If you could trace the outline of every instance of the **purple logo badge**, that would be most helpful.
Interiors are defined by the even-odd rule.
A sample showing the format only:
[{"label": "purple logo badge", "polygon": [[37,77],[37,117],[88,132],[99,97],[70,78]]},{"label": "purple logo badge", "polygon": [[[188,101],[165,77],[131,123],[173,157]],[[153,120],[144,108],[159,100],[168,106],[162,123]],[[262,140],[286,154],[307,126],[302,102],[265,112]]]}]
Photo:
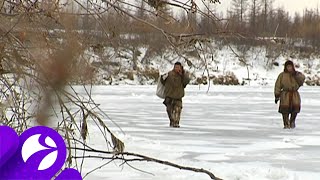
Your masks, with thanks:
[{"label": "purple logo badge", "polygon": [[[53,129],[43,126],[33,127],[23,132],[19,138],[14,130],[7,126],[0,126],[0,180],[5,179],[52,179],[63,166],[66,159],[66,146],[62,137]],[[69,168],[61,172],[55,179],[73,179],[78,180],[82,179],[80,174],[78,171]]]}]

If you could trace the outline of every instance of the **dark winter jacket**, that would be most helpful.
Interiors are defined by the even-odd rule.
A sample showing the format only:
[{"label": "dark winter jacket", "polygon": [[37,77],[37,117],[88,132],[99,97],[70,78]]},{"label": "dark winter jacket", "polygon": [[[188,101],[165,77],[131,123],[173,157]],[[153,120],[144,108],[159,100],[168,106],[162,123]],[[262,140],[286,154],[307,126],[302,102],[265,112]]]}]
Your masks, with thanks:
[{"label": "dark winter jacket", "polygon": [[276,98],[280,98],[279,112],[282,113],[293,113],[291,112],[300,113],[301,103],[300,95],[298,91],[299,87],[303,85],[305,78],[303,74],[299,72],[295,72],[294,74],[287,72],[283,72],[281,73],[280,73],[276,81],[274,89],[274,94]]},{"label": "dark winter jacket", "polygon": [[182,99],[183,96],[184,98],[185,91],[184,93],[184,88],[186,87],[190,80],[189,75],[190,74],[186,72],[181,75],[180,75],[173,70],[169,72],[167,78],[161,78],[161,83],[164,84],[165,88],[165,90],[164,92],[166,97],[168,97],[174,99]]}]

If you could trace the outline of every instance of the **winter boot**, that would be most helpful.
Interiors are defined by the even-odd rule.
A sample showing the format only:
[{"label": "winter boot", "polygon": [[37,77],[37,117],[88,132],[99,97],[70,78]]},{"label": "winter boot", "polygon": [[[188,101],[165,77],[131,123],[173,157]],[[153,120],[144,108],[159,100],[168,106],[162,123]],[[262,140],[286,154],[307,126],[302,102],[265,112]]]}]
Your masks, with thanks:
[{"label": "winter boot", "polygon": [[296,127],[295,122],[296,116],[297,118],[297,113],[291,113],[290,122],[290,128],[294,129]]},{"label": "winter boot", "polygon": [[174,122],[173,111],[173,106],[171,105],[167,105],[166,112],[167,110],[167,114],[169,118],[170,122],[169,126],[172,127],[173,127]]},{"label": "winter boot", "polygon": [[170,125],[168,126],[173,127],[174,127],[174,124],[172,119],[170,119]]},{"label": "winter boot", "polygon": [[283,118],[284,129],[289,129],[290,128],[289,119],[289,114],[284,113],[282,114]]},{"label": "winter boot", "polygon": [[174,124],[173,127],[176,128],[180,128],[180,125],[178,124]]},{"label": "winter boot", "polygon": [[173,123],[173,127],[179,128],[180,127],[179,123],[180,121],[181,107],[179,106],[174,106],[173,115],[173,121],[174,119]]}]

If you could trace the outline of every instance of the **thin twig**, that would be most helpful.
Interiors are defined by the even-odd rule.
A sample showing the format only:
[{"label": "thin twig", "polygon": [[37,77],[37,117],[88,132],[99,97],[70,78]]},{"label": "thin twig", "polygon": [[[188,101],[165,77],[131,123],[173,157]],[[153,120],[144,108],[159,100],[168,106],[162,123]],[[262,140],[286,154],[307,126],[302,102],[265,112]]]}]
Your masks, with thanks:
[{"label": "thin twig", "polygon": [[[197,168],[179,165],[168,161],[165,161],[153,158],[143,155],[134,153],[126,152],[114,152],[99,150],[91,148],[92,149],[79,148],[75,148],[78,150],[80,150],[90,152],[105,154],[113,155],[115,156],[111,158],[118,159],[120,159],[126,161],[131,161],[129,162],[136,161],[140,161],[155,162],[157,163],[166,165],[180,169],[185,170],[196,172],[203,173],[207,174],[211,179],[217,180],[221,180],[221,179],[217,177],[212,173],[209,171],[202,168]],[[109,159],[112,157],[106,157],[99,155],[100,156],[87,155],[82,158],[94,158]],[[128,156],[139,157],[137,158],[131,159],[127,159],[123,156]],[[73,149],[72,146],[71,149]],[[78,157],[77,157],[75,158],[80,158]]]}]

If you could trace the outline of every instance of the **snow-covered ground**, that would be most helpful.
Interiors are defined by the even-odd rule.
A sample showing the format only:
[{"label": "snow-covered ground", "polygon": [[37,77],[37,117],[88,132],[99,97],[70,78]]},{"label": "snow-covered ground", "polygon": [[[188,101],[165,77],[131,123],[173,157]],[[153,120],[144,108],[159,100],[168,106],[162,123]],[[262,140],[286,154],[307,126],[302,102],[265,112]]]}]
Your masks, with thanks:
[{"label": "snow-covered ground", "polygon": [[[186,96],[183,100],[184,106],[181,119],[181,128],[176,129],[168,127],[168,120],[162,100],[155,95],[156,86],[95,86],[93,90],[93,97],[105,113],[122,128],[123,132],[109,120],[105,119],[106,123],[119,138],[124,141],[126,147],[125,151],[138,153],[186,166],[203,168],[211,171],[218,177],[228,180],[316,180],[320,179],[320,126],[319,121],[320,113],[319,109],[320,103],[320,87],[302,87],[300,91],[302,99],[302,110],[297,119],[297,128],[292,130],[283,130],[281,115],[277,112],[278,106],[274,103],[273,86],[211,86],[207,94],[207,86],[187,86],[186,91]],[[205,180],[211,178],[205,174],[186,171],[150,162],[135,162],[130,165],[147,172],[138,171],[126,165],[121,166],[121,161],[111,163],[88,175],[85,179],[149,180]],[[98,149],[105,149],[104,141],[92,122],[89,127],[88,144]],[[86,159],[83,171],[83,175],[98,166],[108,162],[108,160],[92,159]]]},{"label": "snow-covered ground", "polygon": [[[197,51],[192,48],[190,49],[186,48],[181,53],[193,64],[189,66],[186,60],[182,57],[177,55],[177,53],[169,48],[165,51],[161,53],[154,53],[152,57],[147,56],[148,48],[144,47],[136,47],[139,55],[135,58],[132,53],[126,48],[122,48],[120,51],[121,56],[111,56],[116,52],[111,48],[104,48],[102,60],[106,61],[104,56],[109,57],[108,61],[121,65],[120,67],[116,66],[99,65],[95,66],[98,70],[97,79],[97,84],[128,85],[146,84],[151,85],[157,82],[153,77],[147,77],[143,75],[145,73],[150,74],[150,69],[161,74],[172,70],[174,62],[180,61],[183,65],[192,75],[191,83],[196,84],[196,78],[202,78],[213,79],[213,77],[226,76],[232,72],[240,84],[257,85],[265,85],[272,86],[279,73],[283,71],[283,66],[286,60],[292,60],[296,66],[296,70],[304,73],[307,81],[318,82],[314,84],[320,84],[320,57],[314,53],[307,58],[301,57],[298,52],[290,51],[280,51],[282,47],[273,44],[269,47],[262,46],[256,47],[251,47],[244,51],[238,50],[236,46],[220,46],[215,43],[210,43],[205,46],[205,51]],[[102,61],[100,56],[88,50],[88,56],[92,62],[97,62]],[[133,70],[133,59],[137,59],[135,67],[139,70]],[[132,77],[127,75],[132,73]],[[211,84],[213,83],[211,79]]]}]

